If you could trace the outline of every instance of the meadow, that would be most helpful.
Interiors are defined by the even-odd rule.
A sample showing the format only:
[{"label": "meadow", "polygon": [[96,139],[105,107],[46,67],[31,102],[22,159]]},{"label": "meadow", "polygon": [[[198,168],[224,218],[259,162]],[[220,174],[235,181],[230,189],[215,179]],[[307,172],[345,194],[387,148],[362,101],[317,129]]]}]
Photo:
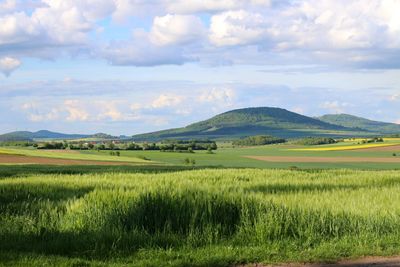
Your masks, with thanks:
[{"label": "meadow", "polygon": [[[334,261],[340,258],[368,255],[390,255],[400,253],[400,174],[396,171],[318,170],[311,171],[287,170],[231,169],[165,170],[145,169],[134,172],[112,169],[94,172],[87,167],[87,174],[45,173],[46,168],[31,168],[29,173],[22,170],[14,175],[1,176],[0,187],[0,264],[7,266],[122,266],[231,266],[244,263],[258,263]],[[0,166],[0,174],[5,170],[11,166]]]}]

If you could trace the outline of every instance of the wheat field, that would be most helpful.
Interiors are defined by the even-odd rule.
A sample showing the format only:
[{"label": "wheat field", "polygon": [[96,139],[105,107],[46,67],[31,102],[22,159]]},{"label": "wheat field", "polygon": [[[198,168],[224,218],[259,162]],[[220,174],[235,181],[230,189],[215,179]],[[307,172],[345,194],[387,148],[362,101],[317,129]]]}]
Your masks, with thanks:
[{"label": "wheat field", "polygon": [[76,175],[32,174],[0,179],[0,251],[1,262],[17,266],[28,262],[33,265],[62,265],[69,266],[75,262],[98,266],[106,265],[161,266],[230,266],[234,264],[254,262],[317,261],[364,255],[396,254],[400,250],[400,174],[396,171],[371,171],[337,170],[314,171],[238,169],[210,170],[206,169],[163,173],[105,173]]}]

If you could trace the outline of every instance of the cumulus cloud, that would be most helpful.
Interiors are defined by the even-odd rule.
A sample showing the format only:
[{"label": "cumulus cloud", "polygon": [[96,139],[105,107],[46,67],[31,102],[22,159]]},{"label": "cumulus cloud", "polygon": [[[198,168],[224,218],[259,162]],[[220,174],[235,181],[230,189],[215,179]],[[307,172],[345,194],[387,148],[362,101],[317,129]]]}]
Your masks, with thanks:
[{"label": "cumulus cloud", "polygon": [[119,65],[126,66],[130,65],[139,66],[146,66],[144,67],[163,65],[179,65],[192,60],[184,55],[183,56],[182,50],[174,46],[165,46],[161,47],[152,43],[148,38],[148,34],[138,31],[131,40],[121,41],[114,41],[99,50],[99,54],[108,61],[111,65]]},{"label": "cumulus cloud", "polygon": [[101,55],[114,65],[156,66],[159,65],[180,65],[184,63],[196,60],[195,56],[187,55],[186,46],[202,41],[206,32],[204,25],[198,17],[189,15],[173,15],[169,14],[161,17],[155,17],[152,24],[151,30],[147,32],[142,29],[138,29],[133,32],[132,38],[124,41],[114,41],[100,50]]},{"label": "cumulus cloud", "polygon": [[[272,106],[284,108],[310,116],[318,116],[328,113],[346,113],[381,121],[396,121],[400,116],[398,109],[399,102],[391,100],[392,96],[398,94],[397,88],[379,90],[367,87],[359,90],[347,91],[331,88],[290,87],[281,85],[270,85],[250,83],[244,84],[231,83],[225,84],[216,84],[182,83],[169,81],[157,82],[126,82],[122,81],[110,84],[106,82],[72,81],[67,83],[60,81],[49,83],[30,83],[28,87],[22,84],[19,90],[0,90],[0,113],[5,114],[12,114],[12,116],[3,116],[2,123],[10,121],[13,128],[43,127],[71,132],[93,132],[103,131],[118,134],[124,133],[129,134],[158,130],[173,127],[178,127],[209,118],[217,114],[233,109],[254,106]],[[96,91],[100,87],[105,90]],[[27,90],[32,93],[26,95]],[[79,96],[72,93],[79,92]]]},{"label": "cumulus cloud", "polygon": [[29,102],[25,102],[20,105],[20,109],[26,112],[27,117],[29,121],[34,122],[40,122],[51,121],[56,120],[60,118],[60,109],[57,107],[49,107],[43,108],[43,104],[37,101],[31,101]]},{"label": "cumulus cloud", "polygon": [[271,5],[271,0],[221,0],[217,1],[213,0],[175,0],[171,1],[166,1],[167,10],[171,12],[180,13],[187,13],[210,12],[215,12],[220,11],[233,10],[242,8],[247,7],[266,7]]},{"label": "cumulus cloud", "polygon": [[59,115],[59,110],[56,108],[52,108],[50,111],[45,113],[39,114],[32,113],[28,115],[28,119],[33,122],[38,122],[53,121],[59,119],[60,113]]},{"label": "cumulus cloud", "polygon": [[345,111],[351,104],[349,103],[337,101],[326,101],[318,106],[321,107],[319,108],[325,109],[329,112],[338,113],[344,113]]},{"label": "cumulus cloud", "polygon": [[242,45],[254,43],[260,41],[266,33],[266,22],[264,18],[261,14],[248,12],[244,10],[237,11],[230,11],[215,15],[211,18],[210,33],[210,39],[212,43],[218,46],[225,46]]},{"label": "cumulus cloud", "polygon": [[198,101],[211,104],[215,108],[225,107],[229,107],[233,105],[234,104],[236,95],[234,90],[230,88],[213,88],[209,90],[206,90],[198,97]]},{"label": "cumulus cloud", "polygon": [[161,45],[162,46],[167,45],[188,44],[198,40],[202,39],[206,31],[202,22],[197,16],[189,15],[173,15],[169,14],[162,17],[155,17],[153,23],[151,31],[150,36],[151,41],[157,45]]},{"label": "cumulus cloud", "polygon": [[152,107],[154,108],[158,108],[173,107],[179,105],[184,99],[184,97],[182,96],[174,95],[170,94],[168,95],[166,94],[162,94],[152,102]]},{"label": "cumulus cloud", "polygon": [[21,61],[15,58],[9,57],[2,57],[4,58],[0,58],[0,70],[5,76],[9,76],[12,72],[21,66]]},{"label": "cumulus cloud", "polygon": [[66,120],[70,122],[79,121],[87,121],[89,118],[89,114],[86,110],[83,104],[78,100],[65,100],[64,103],[64,109],[67,111],[68,115],[67,114]]},{"label": "cumulus cloud", "polygon": [[[150,66],[170,64],[183,64],[187,62],[198,61],[202,62],[211,57],[217,62],[223,62],[239,64],[273,64],[277,65],[294,64],[314,64],[350,68],[400,68],[400,20],[398,14],[400,2],[396,0],[336,0],[305,0],[301,1],[243,0],[154,0],[150,1],[134,0],[26,0],[2,0],[0,7],[0,57],[11,55],[22,60],[26,57],[47,58],[55,58],[67,54],[73,55],[84,54],[93,58],[102,58],[114,65]],[[113,31],[118,27],[134,32],[133,36],[120,36],[116,39]],[[118,26],[113,22],[127,20],[126,24]],[[244,49],[247,55],[238,60]]]},{"label": "cumulus cloud", "polygon": [[400,94],[395,94],[391,95],[389,99],[391,100],[389,101],[396,101],[400,100]]},{"label": "cumulus cloud", "polygon": [[235,95],[234,90],[229,88],[223,88],[221,89],[215,88],[212,89],[207,91],[202,94],[199,98],[200,101],[205,102],[215,102],[217,101],[230,102],[232,101]]},{"label": "cumulus cloud", "polygon": [[38,5],[32,5],[33,9],[30,12],[29,8],[31,1],[27,1],[27,6],[18,5],[19,2],[8,1],[3,4],[11,7],[11,2],[14,9],[0,15],[0,44],[0,54],[4,51],[12,52],[21,56],[25,56],[45,58],[60,56],[60,52],[75,46],[88,46],[88,34],[99,27],[98,22],[112,13],[114,4],[108,0],[93,1],[91,0],[73,0],[69,1],[57,0],[44,0],[36,1]]},{"label": "cumulus cloud", "polygon": [[0,2],[0,12],[3,13],[15,10],[17,6],[17,1],[15,0],[6,0],[2,2]]}]

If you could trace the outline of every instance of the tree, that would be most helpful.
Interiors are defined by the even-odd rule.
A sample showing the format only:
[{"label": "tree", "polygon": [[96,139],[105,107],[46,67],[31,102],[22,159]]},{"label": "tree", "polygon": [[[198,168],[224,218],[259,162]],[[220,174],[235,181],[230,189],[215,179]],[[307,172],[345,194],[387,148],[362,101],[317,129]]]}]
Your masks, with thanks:
[{"label": "tree", "polygon": [[111,143],[108,143],[108,147],[111,151],[112,150],[115,148],[115,144],[113,142],[109,142]]}]

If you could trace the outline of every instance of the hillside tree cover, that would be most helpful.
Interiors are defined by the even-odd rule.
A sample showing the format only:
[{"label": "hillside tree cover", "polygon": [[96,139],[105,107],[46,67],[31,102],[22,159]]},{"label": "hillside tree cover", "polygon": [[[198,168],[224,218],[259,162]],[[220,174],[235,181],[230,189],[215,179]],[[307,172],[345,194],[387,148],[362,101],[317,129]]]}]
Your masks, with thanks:
[{"label": "hillside tree cover", "polygon": [[296,144],[301,145],[316,145],[333,144],[338,142],[335,139],[326,137],[308,137],[306,138],[300,139],[295,141]]},{"label": "hillside tree cover", "polygon": [[287,139],[279,138],[267,135],[259,135],[257,136],[252,136],[237,140],[231,143],[234,145],[241,146],[258,146],[263,145],[274,144],[285,143]]}]

